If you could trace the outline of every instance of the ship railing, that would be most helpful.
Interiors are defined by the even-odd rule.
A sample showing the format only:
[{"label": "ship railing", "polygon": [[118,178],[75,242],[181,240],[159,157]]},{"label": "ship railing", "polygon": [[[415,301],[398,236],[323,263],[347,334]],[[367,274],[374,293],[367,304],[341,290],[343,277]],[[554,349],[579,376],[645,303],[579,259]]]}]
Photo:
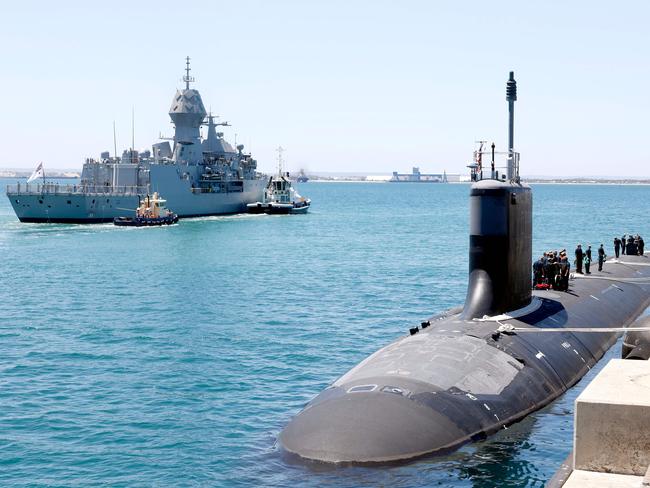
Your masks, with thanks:
[{"label": "ship railing", "polygon": [[473,163],[467,166],[470,168],[472,181],[480,181],[486,179],[505,181],[510,180],[519,182],[519,158],[520,154],[517,152],[495,152],[487,150],[485,151],[474,151]]},{"label": "ship railing", "polygon": [[191,192],[195,194],[208,193],[228,193],[243,192],[243,183],[240,181],[234,180],[236,181],[227,181],[211,182],[210,186],[206,186],[196,187],[191,188]]},{"label": "ship railing", "polygon": [[68,184],[67,185],[55,183],[18,183],[14,185],[7,185],[6,190],[6,194],[33,195],[118,195],[122,196],[145,195],[150,192],[148,186],[124,186]]}]

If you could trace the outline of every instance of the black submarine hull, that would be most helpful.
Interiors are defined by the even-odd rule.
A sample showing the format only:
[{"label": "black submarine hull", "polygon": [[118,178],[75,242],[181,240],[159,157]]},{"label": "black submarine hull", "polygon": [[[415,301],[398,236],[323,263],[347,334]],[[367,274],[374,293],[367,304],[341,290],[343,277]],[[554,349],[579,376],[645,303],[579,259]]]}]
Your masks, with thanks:
[{"label": "black submarine hull", "polygon": [[[609,329],[629,326],[650,304],[650,263],[645,256],[627,256],[607,262],[602,272],[576,276],[567,292],[549,291],[531,292],[533,194],[531,188],[521,183],[519,176],[519,155],[513,148],[514,103],[517,99],[515,76],[511,71],[505,92],[509,107],[509,141],[506,174],[496,170],[494,143],[491,153],[476,151],[471,173],[468,290],[463,310],[410,329],[410,333],[371,355],[317,396],[282,430],[278,441],[287,452],[312,460],[336,463],[376,463],[400,461],[451,450],[467,442],[484,437],[545,406],[575,384],[590,370],[619,337]],[[491,155],[490,171],[481,163]],[[561,256],[563,269],[569,264],[568,257]]]},{"label": "black submarine hull", "polygon": [[[536,291],[530,304],[521,310],[485,319],[464,319],[458,313],[435,320],[414,334],[401,338],[369,357],[316,397],[282,431],[278,440],[284,450],[307,459],[335,463],[379,463],[410,459],[429,454],[452,450],[470,441],[482,438],[517,421],[548,404],[580,380],[596,363],[618,338],[619,332],[542,332],[546,328],[604,328],[629,326],[650,304],[650,260],[644,256],[624,256],[619,260],[606,263],[602,272],[576,276],[568,292]],[[540,332],[505,334],[496,332],[501,324],[536,329]]]},{"label": "black submarine hull", "polygon": [[637,320],[631,327],[634,328],[636,327],[645,329],[640,331],[629,330],[626,333],[623,340],[621,355],[622,359],[649,360],[650,358],[650,330],[646,330],[650,327],[650,317],[646,316]]}]

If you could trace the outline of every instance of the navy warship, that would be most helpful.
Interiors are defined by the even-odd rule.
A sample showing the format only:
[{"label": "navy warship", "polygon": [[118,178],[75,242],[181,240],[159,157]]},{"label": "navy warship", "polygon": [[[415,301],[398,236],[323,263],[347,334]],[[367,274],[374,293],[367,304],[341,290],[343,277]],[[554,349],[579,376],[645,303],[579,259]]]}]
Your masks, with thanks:
[{"label": "navy warship", "polygon": [[543,407],[577,383],[617,340],[623,327],[629,326],[650,304],[650,264],[646,256],[626,255],[607,261],[603,271],[593,271],[590,275],[575,273],[568,291],[532,290],[532,190],[519,179],[519,154],[514,151],[513,136],[516,83],[511,72],[505,95],[509,105],[509,141],[505,166],[496,167],[493,148],[491,168],[473,165],[470,195],[469,280],[465,306],[426,319],[403,336],[362,361],[309,402],[279,434],[279,445],[286,453],[310,460],[333,463],[381,463],[410,460],[425,455],[449,452],[468,442],[481,439]]},{"label": "navy warship", "polygon": [[[256,170],[258,162],[245,152],[243,144],[234,148],[225,140],[222,132],[217,132],[217,127],[230,124],[226,122],[217,122],[215,117],[207,113],[198,90],[189,87],[195,80],[190,75],[190,60],[187,56],[184,78],[185,88],[177,91],[173,98],[169,114],[175,128],[174,137],[153,144],[151,151],[138,152],[133,148],[124,151],[121,157],[103,151],[99,159],[87,159],[84,164],[79,185],[63,185],[52,183],[22,183],[7,186],[7,195],[20,222],[84,223],[107,222],[123,214],[125,209],[137,209],[142,198],[155,192],[161,194],[180,217],[202,216],[245,212],[247,204],[261,199],[267,180]],[[207,127],[207,137],[202,138],[201,126]]]}]

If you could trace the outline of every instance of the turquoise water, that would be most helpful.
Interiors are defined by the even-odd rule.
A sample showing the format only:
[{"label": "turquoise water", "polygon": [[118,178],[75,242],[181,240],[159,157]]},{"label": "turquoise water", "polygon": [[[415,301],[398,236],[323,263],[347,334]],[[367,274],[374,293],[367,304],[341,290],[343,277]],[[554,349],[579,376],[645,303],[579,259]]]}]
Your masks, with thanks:
[{"label": "turquoise water", "polygon": [[[452,455],[399,466],[368,468],[305,465],[286,460],[274,444],[280,430],[312,397],[355,364],[429,315],[463,303],[466,285],[468,212],[466,185],[307,183],[299,188],[315,202],[307,216],[234,216],[191,219],[169,228],[133,229],[102,225],[19,224],[3,192],[8,180],[0,180],[0,298],[0,485],[7,486],[351,486],[543,486],[571,450],[573,402],[585,381],[548,407],[483,442],[468,445]],[[534,251],[604,242],[610,249],[613,236],[632,232],[650,236],[650,186],[535,186]],[[609,351],[610,358],[621,354],[619,344]]]}]

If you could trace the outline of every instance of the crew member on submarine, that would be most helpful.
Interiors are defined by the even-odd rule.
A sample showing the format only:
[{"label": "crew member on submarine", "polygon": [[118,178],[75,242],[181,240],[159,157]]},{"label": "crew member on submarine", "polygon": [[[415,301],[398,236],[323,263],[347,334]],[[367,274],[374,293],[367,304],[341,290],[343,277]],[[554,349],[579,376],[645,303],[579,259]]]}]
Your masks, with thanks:
[{"label": "crew member on submarine", "polygon": [[576,261],[575,259],[576,268],[576,272],[580,274],[582,274],[582,269],[584,254],[582,249],[581,244],[578,244],[575,253]]}]

